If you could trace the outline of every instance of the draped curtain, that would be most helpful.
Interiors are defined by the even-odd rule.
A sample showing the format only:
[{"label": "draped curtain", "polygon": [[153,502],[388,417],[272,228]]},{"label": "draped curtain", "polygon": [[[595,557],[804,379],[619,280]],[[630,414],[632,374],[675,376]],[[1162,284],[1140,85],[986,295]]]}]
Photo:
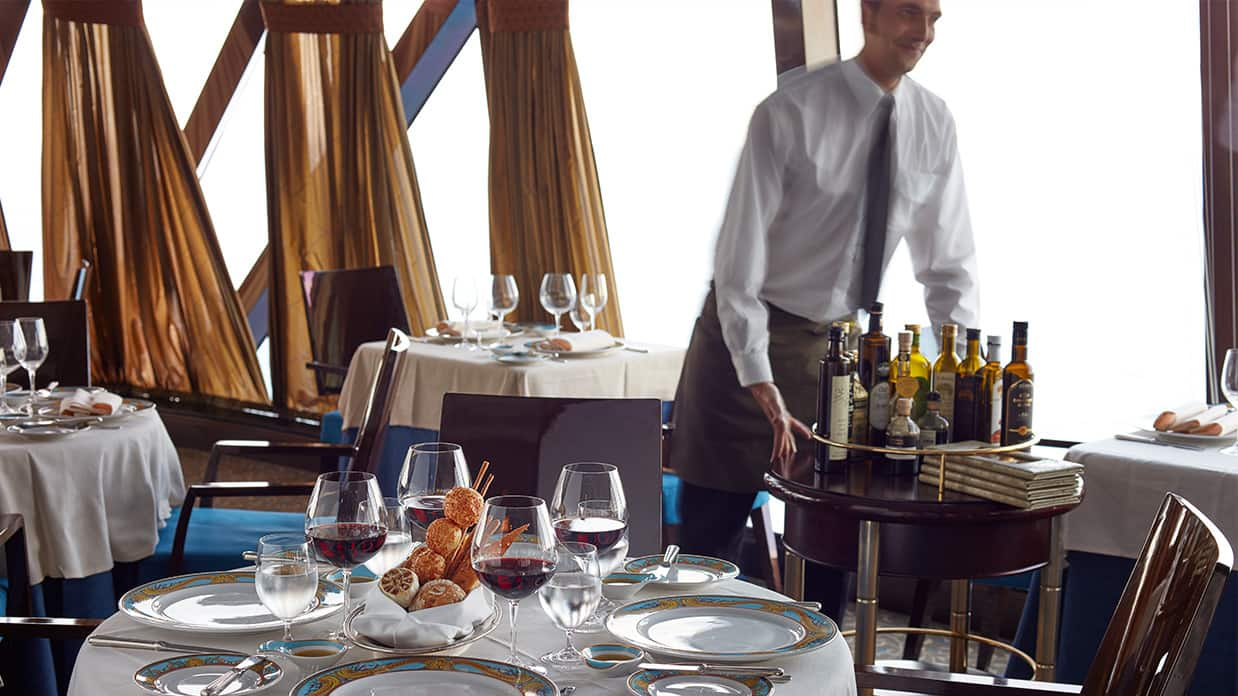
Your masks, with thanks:
[{"label": "draped curtain", "polygon": [[[17,36],[23,23],[28,8],[29,0],[0,0],[0,82],[2,82],[15,45]],[[11,248],[2,206],[0,204],[0,250],[7,250]]]},{"label": "draped curtain", "polygon": [[431,327],[445,312],[421,204],[393,62],[382,32],[380,0],[348,0],[336,3],[263,0],[262,9],[268,32],[266,48],[266,148],[271,266],[272,381],[277,406],[295,411],[323,411],[331,404],[318,396],[312,374],[304,365],[311,359],[299,271],[392,265],[396,270],[411,327]]},{"label": "draped curtain", "polygon": [[622,336],[622,324],[605,219],[587,116],[569,31],[567,0],[487,0],[479,3],[479,23],[490,120],[490,163],[489,167],[491,264],[493,272],[515,275],[523,296],[516,313],[520,320],[545,320],[545,314],[536,301],[541,278],[545,272],[605,272],[609,287],[609,302],[597,325]]},{"label": "draped curtain", "polygon": [[266,403],[267,398],[251,335],[227,273],[195,171],[195,162],[180,132],[143,22],[139,0],[44,0],[42,185],[44,280],[46,297],[66,297],[82,258],[91,260],[93,277],[89,286],[92,375],[96,381],[188,395],[191,399]]}]

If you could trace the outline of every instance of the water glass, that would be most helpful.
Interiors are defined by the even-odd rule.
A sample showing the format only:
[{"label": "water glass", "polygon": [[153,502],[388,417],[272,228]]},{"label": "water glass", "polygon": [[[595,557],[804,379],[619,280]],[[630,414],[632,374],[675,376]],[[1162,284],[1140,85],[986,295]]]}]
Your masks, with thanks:
[{"label": "water glass", "polygon": [[459,444],[440,442],[426,442],[409,447],[397,484],[397,494],[410,524],[424,532],[434,520],[443,517],[445,496],[452,488],[470,486],[470,474],[462,448]]},{"label": "water glass", "polygon": [[499,322],[501,328],[506,316],[517,308],[519,301],[519,292],[515,277],[507,274],[496,274],[491,276],[491,296],[490,311]]},{"label": "water glass", "polygon": [[582,332],[588,330],[590,325],[590,319],[582,308],[579,298],[569,312],[569,318],[572,324],[576,327],[577,331]]},{"label": "water glass", "polygon": [[466,348],[470,350],[476,350],[475,346],[469,344],[468,339],[471,329],[471,315],[478,304],[478,295],[476,285],[471,277],[463,276],[458,276],[453,280],[452,295],[452,305],[463,314],[465,323],[461,336],[461,341],[457,346]]},{"label": "water glass", "polygon": [[397,498],[385,497],[383,501],[384,507],[384,519],[387,529],[387,534],[382,547],[376,554],[364,563],[367,569],[380,578],[384,573],[400,564],[411,553],[414,541],[402,504]]},{"label": "water glass", "polygon": [[30,411],[33,416],[36,385],[36,372],[46,359],[49,351],[48,341],[43,319],[39,317],[23,317],[16,320],[17,326],[25,345],[24,355],[20,361],[21,366],[25,368],[29,376],[30,396]]},{"label": "water glass", "polygon": [[10,374],[20,367],[25,355],[25,345],[24,338],[15,321],[3,319],[0,323],[0,393],[7,393],[7,379]]},{"label": "water glass", "polygon": [[539,296],[542,307],[555,317],[555,328],[554,333],[558,334],[562,315],[570,310],[575,303],[577,294],[574,282],[570,274],[560,273],[546,273],[542,279]]},{"label": "water glass", "polygon": [[[1223,364],[1220,387],[1223,395],[1232,407],[1238,409],[1238,348],[1230,348],[1227,352]],[[1220,453],[1232,456],[1238,456],[1238,443],[1220,450]]]},{"label": "water glass", "polygon": [[[344,471],[324,473],[318,477],[306,513],[305,534],[312,542],[317,556],[341,570],[344,593],[343,622],[347,621],[350,609],[350,589],[352,568],[369,560],[383,548],[387,533],[383,500],[375,475],[366,472]],[[344,643],[349,641],[342,628],[331,637]]]},{"label": "water glass", "polygon": [[596,548],[592,544],[577,542],[563,542],[557,548],[558,559],[555,574],[538,593],[539,603],[554,625],[566,633],[566,645],[563,649],[545,654],[540,658],[542,662],[556,667],[569,668],[583,664],[583,657],[572,642],[573,632],[593,615],[602,597],[600,575]]},{"label": "water glass", "polygon": [[579,297],[579,303],[587,313],[589,317],[589,329],[594,330],[596,322],[596,315],[600,313],[607,303],[608,297],[608,291],[606,275],[601,273],[589,274],[581,274]]},{"label": "water glass", "polygon": [[316,595],[318,587],[317,565],[304,534],[279,533],[266,535],[258,539],[255,581],[256,591],[261,602],[272,615],[282,620],[284,628],[283,641],[292,640],[291,621],[308,610]]}]

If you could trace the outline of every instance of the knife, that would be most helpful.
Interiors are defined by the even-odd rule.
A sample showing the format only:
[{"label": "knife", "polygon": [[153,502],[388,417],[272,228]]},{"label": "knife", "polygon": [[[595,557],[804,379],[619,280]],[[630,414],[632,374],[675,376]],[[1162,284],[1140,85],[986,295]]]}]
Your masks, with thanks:
[{"label": "knife", "polygon": [[222,693],[225,688],[246,671],[268,660],[263,655],[254,654],[246,658],[210,683],[200,692],[201,696],[217,696]]},{"label": "knife", "polygon": [[782,667],[765,667],[736,665],[692,664],[646,663],[640,663],[639,669],[685,672],[704,674],[725,674],[751,676],[759,676],[768,678],[789,679]]},{"label": "knife", "polygon": [[1158,445],[1194,451],[1201,451],[1205,448],[1201,446],[1183,443],[1167,442],[1144,436],[1122,433],[1113,435],[1116,440],[1127,441]]},{"label": "knife", "polygon": [[129,649],[148,650],[159,652],[199,653],[243,655],[246,653],[238,651],[172,643],[161,641],[153,641],[127,638],[119,636],[101,634],[88,637],[87,641],[91,646]]}]

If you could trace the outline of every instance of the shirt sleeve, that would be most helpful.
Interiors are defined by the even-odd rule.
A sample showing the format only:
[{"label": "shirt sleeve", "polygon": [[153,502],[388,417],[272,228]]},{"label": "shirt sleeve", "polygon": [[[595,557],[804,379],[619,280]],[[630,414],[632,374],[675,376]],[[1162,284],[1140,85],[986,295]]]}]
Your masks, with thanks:
[{"label": "shirt sleeve", "polygon": [[977,328],[979,319],[979,294],[976,255],[956,134],[953,120],[947,113],[947,124],[943,147],[946,157],[944,167],[931,176],[929,195],[915,216],[907,238],[911,258],[916,278],[925,288],[926,309],[938,338],[943,323],[953,323],[960,327],[959,336],[964,337],[964,327]]},{"label": "shirt sleeve", "polygon": [[782,200],[785,156],[780,151],[773,117],[768,100],[757,107],[750,122],[747,139],[741,153],[718,239],[714,268],[715,297],[722,334],[741,386],[773,381],[768,351],[768,309],[759,296],[765,281],[767,270],[767,243],[769,230]]}]

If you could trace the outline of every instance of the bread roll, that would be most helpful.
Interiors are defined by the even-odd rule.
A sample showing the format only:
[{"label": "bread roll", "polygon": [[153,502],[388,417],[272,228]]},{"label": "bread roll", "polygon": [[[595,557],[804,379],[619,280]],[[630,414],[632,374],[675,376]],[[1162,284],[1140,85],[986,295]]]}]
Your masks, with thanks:
[{"label": "bread roll", "polygon": [[446,568],[446,562],[443,556],[433,551],[430,551],[419,556],[414,562],[413,569],[423,585],[430,581],[442,578]]},{"label": "bread roll", "polygon": [[441,579],[428,582],[419,590],[410,610],[416,610],[441,606],[462,601],[467,594],[452,581]]},{"label": "bread roll", "polygon": [[408,609],[413,602],[420,586],[418,576],[412,570],[402,567],[397,567],[389,570],[380,578],[379,583],[380,591],[402,607]]},{"label": "bread roll", "polygon": [[464,487],[457,487],[447,493],[444,502],[444,513],[446,517],[462,528],[470,527],[478,522],[484,505],[484,501],[480,493],[470,488]]},{"label": "bread roll", "polygon": [[446,518],[441,518],[433,521],[428,527],[426,533],[426,545],[436,553],[444,557],[450,557],[456,550],[463,536],[463,530],[454,522]]}]

